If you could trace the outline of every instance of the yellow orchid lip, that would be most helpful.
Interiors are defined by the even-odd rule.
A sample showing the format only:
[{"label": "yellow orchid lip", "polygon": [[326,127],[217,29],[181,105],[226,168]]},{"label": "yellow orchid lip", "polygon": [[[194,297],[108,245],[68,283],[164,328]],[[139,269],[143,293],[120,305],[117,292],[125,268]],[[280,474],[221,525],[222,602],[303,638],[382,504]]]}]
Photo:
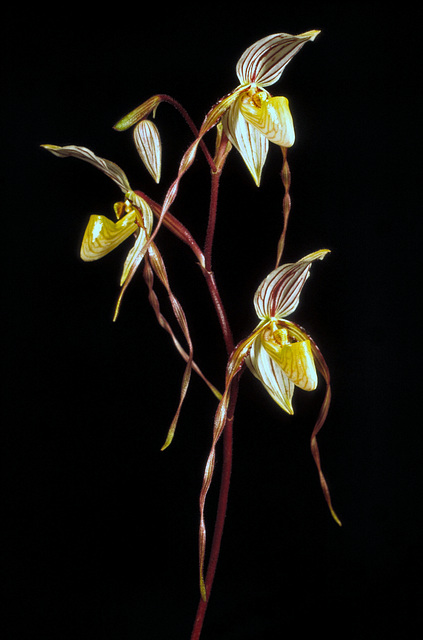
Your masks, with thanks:
[{"label": "yellow orchid lip", "polygon": [[289,329],[282,323],[271,322],[267,328],[263,330],[260,336],[263,347],[273,360],[277,363],[288,378],[293,382],[295,386],[307,391],[313,391],[317,386],[317,375],[309,339],[300,341],[293,340],[289,333]]}]

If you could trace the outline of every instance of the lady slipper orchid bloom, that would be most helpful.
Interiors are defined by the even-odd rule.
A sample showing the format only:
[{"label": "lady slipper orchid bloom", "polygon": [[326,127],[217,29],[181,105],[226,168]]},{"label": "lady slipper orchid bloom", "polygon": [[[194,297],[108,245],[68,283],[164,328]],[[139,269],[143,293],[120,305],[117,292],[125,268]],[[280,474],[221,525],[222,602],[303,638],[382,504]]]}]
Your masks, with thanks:
[{"label": "lady slipper orchid bloom", "polygon": [[[192,163],[199,143],[203,136],[221,120],[225,134],[231,143],[240,153],[258,187],[263,167],[268,151],[269,141],[283,147],[289,147],[293,145],[295,138],[294,126],[287,99],[283,97],[274,97],[264,88],[273,84],[279,80],[287,64],[307,41],[313,41],[321,31],[313,30],[298,35],[279,33],[268,36],[258,41],[245,50],[235,67],[240,84],[232,92],[215,104],[205,117],[197,138],[188,149],[181,161],[179,175],[172,191],[176,190],[180,178]],[[159,104],[164,100],[165,96],[157,95],[150,98],[125,116],[114,125],[115,129],[122,131],[147,118],[151,112],[155,113]],[[170,205],[173,195],[168,200]]]},{"label": "lady slipper orchid bloom", "polygon": [[260,183],[262,168],[266,159],[269,141],[282,147],[291,147],[295,140],[294,127],[288,101],[285,97],[273,97],[263,88],[273,84],[279,80],[287,64],[306,42],[314,40],[320,31],[313,30],[295,36],[283,33],[268,36],[251,45],[243,54],[237,63],[236,70],[240,85],[232,94],[234,99],[223,117],[224,130],[230,142],[238,149],[258,187]]},{"label": "lady slipper orchid bloom", "polygon": [[206,595],[203,571],[205,554],[206,532],[204,517],[205,500],[211,481],[214,469],[216,445],[224,429],[227,418],[232,386],[235,378],[246,365],[260,381],[276,403],[289,414],[293,414],[292,398],[295,387],[308,391],[314,390],[317,386],[317,370],[321,373],[326,383],[326,392],[320,412],[311,436],[311,449],[319,474],[320,483],[332,516],[339,525],[342,525],[333,509],[328,487],[322,471],[316,437],[326,418],[330,402],[330,377],[327,365],[315,342],[300,326],[285,319],[297,308],[302,289],[309,276],[312,263],[325,257],[329,250],[320,250],[306,256],[297,262],[283,265],[274,270],[262,281],[254,296],[254,306],[260,322],[251,334],[237,345],[229,359],[226,372],[225,389],[215,415],[212,445],[206,466],[200,498],[200,591],[205,601]]},{"label": "lady slipper orchid bloom", "polygon": [[125,195],[124,202],[116,202],[114,207],[117,223],[102,215],[91,215],[83,237],[80,254],[83,261],[92,261],[100,259],[116,248],[130,236],[135,234],[135,242],[125,261],[120,282],[122,289],[117,304],[114,319],[116,319],[123,294],[145,254],[148,248],[147,244],[152,230],[154,216],[148,203],[131,189],[128,179],[122,169],[112,162],[97,156],[87,148],[72,145],[61,147],[54,145],[42,145],[48,150],[58,157],[75,157],[88,162],[110,177],[120,188]]},{"label": "lady slipper orchid bloom", "polygon": [[[145,257],[145,268],[144,275],[149,291],[149,299],[159,323],[170,335],[178,351],[186,363],[182,381],[179,404],[169,429],[163,449],[171,444],[189,384],[192,369],[201,377],[216,397],[220,400],[221,394],[208,380],[193,359],[193,349],[187,321],[183,309],[171,290],[164,262],[156,245],[150,241],[154,215],[149,204],[137,193],[132,191],[125,173],[113,162],[97,156],[87,148],[71,145],[63,147],[52,145],[41,145],[58,157],[74,157],[84,160],[99,169],[114,181],[125,195],[123,202],[117,202],[114,206],[117,223],[102,215],[91,215],[83,237],[80,254],[83,261],[94,261],[103,257],[120,245],[131,235],[135,235],[135,243],[129,252],[125,261],[120,283],[122,289],[116,307],[114,318],[116,320],[123,294],[140,263]],[[168,295],[176,319],[187,342],[188,352],[184,350],[169,324],[161,312],[158,300],[153,288],[153,272],[157,275]],[[178,223],[172,218],[174,226]]]},{"label": "lady slipper orchid bloom", "polygon": [[298,306],[301,291],[309,275],[312,262],[323,259],[329,250],[321,250],[307,256],[296,263],[282,265],[270,273],[259,286],[254,297],[255,310],[261,321],[258,327],[259,331],[252,343],[246,361],[247,366],[262,383],[273,399],[289,414],[293,414],[292,398],[295,387],[310,391],[316,389],[318,381],[311,343],[309,338],[301,328],[286,319]]}]

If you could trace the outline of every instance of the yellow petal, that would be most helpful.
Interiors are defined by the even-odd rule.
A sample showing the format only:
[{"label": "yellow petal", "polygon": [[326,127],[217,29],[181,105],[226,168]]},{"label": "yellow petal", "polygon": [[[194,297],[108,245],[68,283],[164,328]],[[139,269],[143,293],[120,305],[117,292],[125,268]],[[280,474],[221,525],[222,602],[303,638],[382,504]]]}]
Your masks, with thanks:
[{"label": "yellow petal", "polygon": [[261,91],[252,96],[246,94],[241,102],[240,108],[241,112],[245,119],[270,141],[280,146],[286,147],[290,147],[294,144],[295,138],[295,134],[292,116],[290,112],[288,100],[284,97],[269,97],[268,92]]},{"label": "yellow petal", "polygon": [[270,331],[264,331],[261,337],[263,346],[272,359],[280,366],[282,370],[295,385],[304,390],[309,391],[314,390],[317,386],[317,375],[311,348],[310,341],[306,340],[289,344],[281,344],[277,337],[277,331],[269,335]]},{"label": "yellow petal", "polygon": [[126,215],[115,223],[105,216],[99,215],[91,215],[83,237],[80,254],[83,261],[94,261],[100,259],[118,246],[138,229],[136,222],[136,216],[135,211]]}]

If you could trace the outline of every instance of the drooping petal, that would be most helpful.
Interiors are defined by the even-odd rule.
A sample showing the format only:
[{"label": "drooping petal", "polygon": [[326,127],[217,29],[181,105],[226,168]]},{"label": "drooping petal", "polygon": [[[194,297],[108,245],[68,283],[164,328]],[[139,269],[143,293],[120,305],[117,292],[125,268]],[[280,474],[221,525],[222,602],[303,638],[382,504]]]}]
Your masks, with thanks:
[{"label": "drooping petal", "polygon": [[[188,362],[191,356],[187,353],[181,345],[169,323],[161,312],[159,300],[154,290],[154,274],[151,265],[154,259],[154,254],[159,251],[153,242],[149,249],[148,254],[150,259],[146,261],[144,269],[144,277],[149,291],[148,298],[157,318],[159,325],[169,333],[177,350],[184,360]],[[218,390],[205,376],[197,364],[193,360],[192,365],[193,370],[201,377],[218,400],[221,401],[222,395]],[[163,270],[156,261],[156,268],[160,269],[159,274]],[[168,285],[167,274],[164,272],[166,286]],[[188,327],[182,324],[183,330],[188,330]],[[164,278],[160,277],[162,283]],[[178,318],[178,323],[180,323]]]},{"label": "drooping petal", "polygon": [[258,287],[254,297],[254,303],[257,314],[259,318],[269,318],[273,317],[284,318],[295,310],[298,305],[301,291],[309,275],[311,265],[314,261],[323,259],[330,250],[320,250],[306,256],[295,263],[290,263],[280,266],[269,274]]},{"label": "drooping petal", "polygon": [[144,119],[139,122],[134,129],[134,139],[137,150],[145,166],[155,181],[159,184],[161,171],[161,156],[162,150],[159,132],[156,126],[152,121]]},{"label": "drooping petal", "polygon": [[120,282],[122,288],[116,306],[113,320],[116,320],[119,312],[122,299],[124,294],[138,267],[145,255],[149,247],[150,238],[154,217],[150,207],[146,201],[134,192],[130,191],[125,194],[136,210],[136,217],[138,230],[138,234],[134,245],[129,252],[125,261]]},{"label": "drooping petal", "polygon": [[125,194],[128,201],[137,209],[138,213],[138,219],[140,226],[144,228],[149,236],[152,229],[154,220],[154,216],[150,206],[148,202],[140,195],[134,191],[130,190]]},{"label": "drooping petal", "polygon": [[273,334],[273,330],[270,327],[268,331],[263,331],[261,335],[261,341],[262,345],[271,358],[275,361],[286,375],[295,385],[304,390],[309,391],[314,390],[317,386],[318,379],[311,348],[309,340],[305,340],[286,344],[280,344]]},{"label": "drooping petal", "polygon": [[316,422],[312,432],[310,442],[311,450],[318,472],[320,482],[324,496],[332,516],[339,526],[343,526],[341,522],[333,508],[329,489],[321,467],[320,455],[317,440],[317,436],[325,421],[329,410],[331,399],[330,370],[319,348],[312,338],[300,327],[297,324],[287,320],[285,323],[291,335],[298,340],[309,339],[314,360],[318,370],[322,375],[326,384],[326,389],[322,405]]},{"label": "drooping petal", "polygon": [[94,261],[99,259],[106,255],[117,247],[138,229],[135,212],[131,212],[116,222],[102,215],[91,215],[83,237],[80,253],[82,260],[87,261]]},{"label": "drooping petal", "polygon": [[223,116],[222,121],[225,132],[229,140],[240,153],[252,176],[258,187],[260,184],[262,169],[267,156],[269,143],[267,139],[256,127],[251,125],[243,116],[240,109],[241,105],[242,97],[237,99]]},{"label": "drooping petal", "polygon": [[274,34],[261,39],[249,47],[242,55],[237,64],[236,69],[237,75],[241,84],[256,83],[261,86],[268,86],[275,83],[280,77],[286,65],[292,58],[302,47],[306,42],[314,40],[321,31],[313,30],[298,35],[294,35],[283,33]]},{"label": "drooping petal", "polygon": [[120,167],[113,162],[97,156],[90,150],[84,147],[72,145],[62,147],[54,145],[42,145],[42,147],[59,157],[74,157],[86,161],[99,169],[114,181],[125,194],[130,188],[129,182],[126,175]]},{"label": "drooping petal", "polygon": [[250,349],[252,344],[261,331],[261,323],[248,338],[240,342],[234,349],[229,358],[227,365],[225,379],[225,389],[216,411],[214,422],[212,444],[206,464],[200,496],[199,560],[200,591],[203,600],[206,601],[207,597],[204,575],[204,567],[206,544],[205,505],[206,497],[211,484],[215,465],[215,455],[217,443],[224,430],[228,417],[228,410],[232,397],[233,387],[236,382],[236,377],[243,368]]},{"label": "drooping petal", "polygon": [[129,274],[134,268],[138,266],[144,256],[146,252],[145,246],[148,239],[148,235],[146,233],[144,229],[139,229],[138,235],[134,245],[127,255],[124,265],[122,275],[121,274],[120,286],[124,285],[127,279]]},{"label": "drooping petal", "polygon": [[292,398],[294,390],[294,384],[283,371],[277,363],[272,359],[263,346],[261,339],[257,337],[253,344],[246,360],[246,364],[255,377],[262,383],[266,390],[272,398],[283,410],[292,415],[294,413],[292,405]]},{"label": "drooping petal", "polygon": [[263,92],[258,92],[255,96],[251,97],[246,95],[241,101],[240,108],[241,113],[247,121],[270,141],[282,147],[290,147],[294,144],[295,138],[295,134],[292,116],[290,112],[288,100],[284,97],[269,97]]}]

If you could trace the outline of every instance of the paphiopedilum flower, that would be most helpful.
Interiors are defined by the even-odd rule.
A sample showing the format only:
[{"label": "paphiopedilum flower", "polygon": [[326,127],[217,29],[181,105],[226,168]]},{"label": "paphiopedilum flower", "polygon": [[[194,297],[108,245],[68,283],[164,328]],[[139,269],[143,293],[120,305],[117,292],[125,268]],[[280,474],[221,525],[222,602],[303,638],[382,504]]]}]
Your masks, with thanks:
[{"label": "paphiopedilum flower", "polygon": [[[144,275],[149,291],[149,299],[160,325],[170,334],[175,346],[186,363],[182,381],[180,398],[177,410],[173,419],[163,448],[167,447],[172,440],[189,384],[192,368],[196,371],[209,387],[216,397],[221,398],[221,394],[207,379],[194,361],[192,343],[185,314],[179,302],[171,290],[164,262],[158,249],[151,237],[154,216],[151,208],[144,198],[132,190],[126,175],[122,169],[113,162],[97,156],[87,148],[71,145],[63,147],[52,145],[43,145],[43,147],[58,157],[74,157],[84,160],[102,171],[116,183],[124,195],[123,201],[116,202],[114,206],[116,221],[102,215],[91,215],[82,240],[80,254],[83,261],[95,261],[105,256],[120,245],[131,236],[135,237],[134,243],[126,257],[120,281],[121,291],[116,307],[114,319],[116,319],[123,293],[141,262],[145,261]],[[159,303],[153,288],[153,273],[157,275],[166,290],[169,297],[174,315],[187,342],[187,352],[180,344],[171,327],[160,311]],[[172,216],[171,227],[175,233],[182,233],[177,221]],[[182,235],[182,240],[188,240]]]},{"label": "paphiopedilum flower", "polygon": [[281,33],[268,36],[251,45],[243,54],[237,63],[236,70],[240,84],[232,94],[233,99],[228,110],[224,114],[222,120],[225,132],[229,140],[239,151],[257,185],[260,183],[262,169],[268,152],[269,141],[279,146],[287,148],[293,146],[295,139],[294,126],[287,97],[274,97],[265,89],[279,80],[287,64],[306,42],[314,40],[320,31],[314,30],[297,35]]},{"label": "paphiopedilum flower", "polygon": [[[188,149],[181,160],[178,177],[171,188],[164,204],[164,209],[174,200],[180,177],[189,167],[194,159],[199,142],[205,134],[221,120],[228,139],[240,153],[257,185],[260,184],[262,170],[268,151],[269,141],[286,148],[292,146],[296,137],[287,97],[273,97],[265,88],[278,81],[288,63],[306,42],[314,40],[320,31],[312,30],[298,35],[278,33],[263,38],[252,45],[243,53],[236,66],[236,71],[240,84],[230,93],[215,104],[205,117],[197,138]],[[123,131],[155,113],[159,104],[163,101],[168,101],[168,96],[156,95],[150,98],[125,116],[114,125],[117,130]]]},{"label": "paphiopedilum flower", "polygon": [[142,260],[148,248],[147,244],[152,230],[154,216],[148,203],[131,189],[128,179],[124,171],[113,162],[97,156],[90,150],[84,147],[71,145],[62,147],[54,145],[44,145],[42,146],[58,157],[74,157],[88,162],[110,177],[119,187],[124,195],[124,200],[115,203],[114,208],[117,222],[103,215],[91,215],[83,237],[80,253],[81,257],[84,261],[94,261],[103,257],[116,248],[131,236],[135,236],[135,241],[126,258],[123,269],[120,284],[122,288],[116,308],[115,317],[116,318],[122,297],[125,290]]},{"label": "paphiopedilum flower", "polygon": [[200,587],[204,600],[206,596],[203,574],[206,534],[204,518],[204,507],[206,495],[210,485],[214,468],[216,445],[225,427],[232,386],[235,378],[246,364],[260,381],[276,403],[289,414],[293,414],[292,399],[295,387],[311,392],[317,387],[318,379],[317,372],[321,373],[326,383],[326,391],[322,406],[311,436],[311,449],[319,474],[320,483],[331,513],[337,523],[341,524],[332,507],[329,491],[321,469],[319,452],[316,437],[326,418],[330,402],[330,374],[326,363],[314,340],[297,324],[285,318],[297,308],[302,289],[310,274],[311,265],[317,260],[321,260],[328,254],[329,250],[320,250],[306,256],[297,262],[283,265],[274,270],[262,281],[254,296],[254,306],[260,322],[251,334],[237,345],[229,359],[226,372],[225,389],[215,416],[212,447],[207,461],[200,498],[201,519],[200,524]]}]

